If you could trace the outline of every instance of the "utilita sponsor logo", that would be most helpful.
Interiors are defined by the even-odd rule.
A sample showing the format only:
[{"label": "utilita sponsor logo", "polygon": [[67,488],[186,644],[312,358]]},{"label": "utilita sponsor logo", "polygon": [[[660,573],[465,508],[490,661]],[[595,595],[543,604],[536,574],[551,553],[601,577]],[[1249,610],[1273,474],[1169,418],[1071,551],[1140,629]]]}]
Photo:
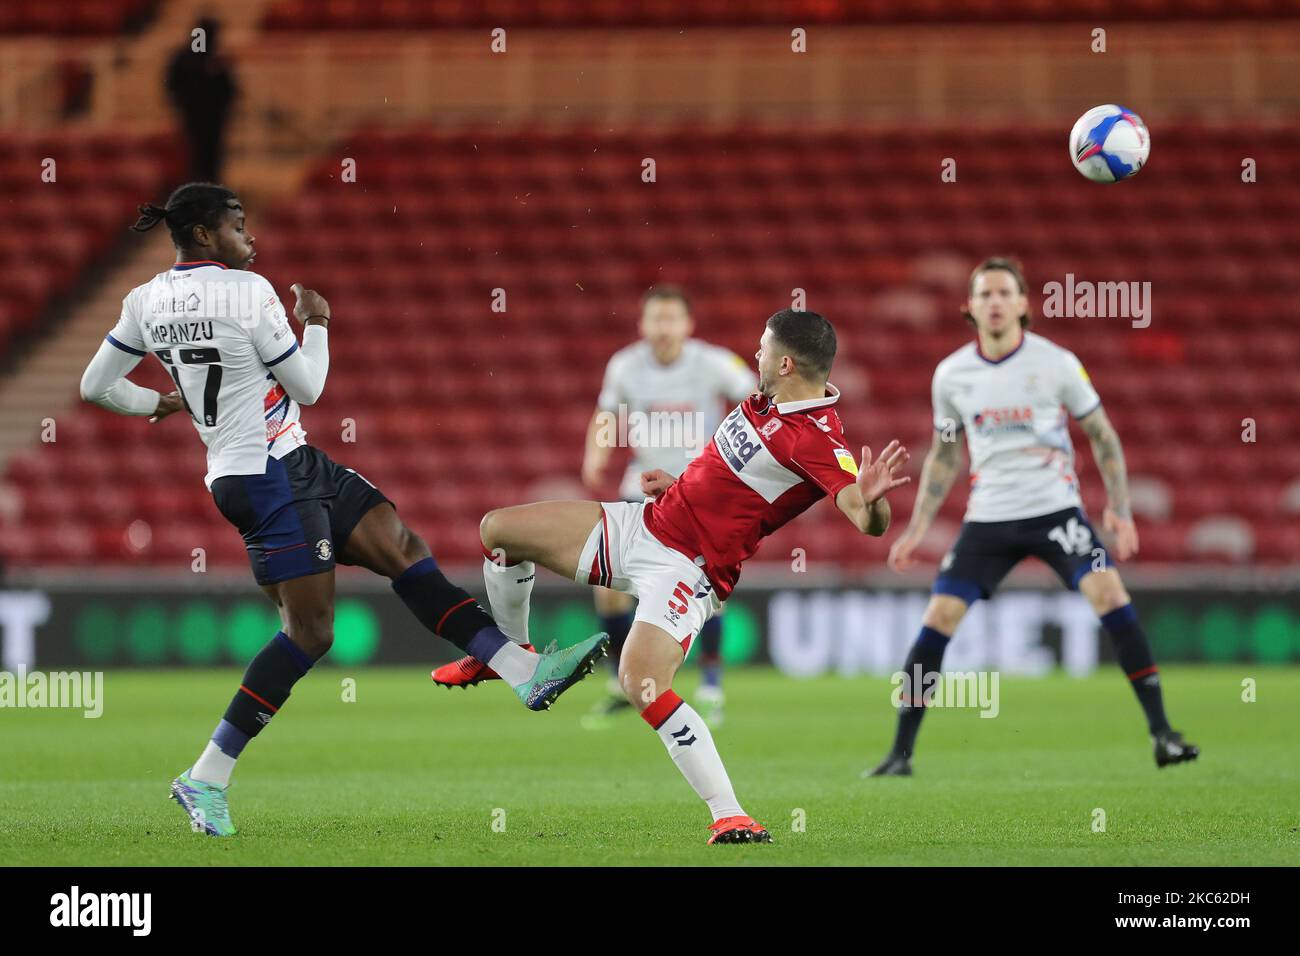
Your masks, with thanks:
[{"label": "utilita sponsor logo", "polygon": [[151,893],[82,893],[75,884],[68,893],[56,893],[51,898],[50,925],[56,927],[130,927],[134,936],[149,936],[151,929]]}]

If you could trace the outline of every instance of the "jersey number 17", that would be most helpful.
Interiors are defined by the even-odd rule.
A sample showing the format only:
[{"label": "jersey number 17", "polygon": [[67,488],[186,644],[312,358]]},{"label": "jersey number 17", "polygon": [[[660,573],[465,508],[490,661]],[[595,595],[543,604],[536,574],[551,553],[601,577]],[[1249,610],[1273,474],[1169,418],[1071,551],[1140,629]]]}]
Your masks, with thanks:
[{"label": "jersey number 17", "polygon": [[[216,426],[218,411],[218,399],[223,371],[220,361],[219,349],[214,348],[182,348],[158,352],[159,357],[167,367],[176,385],[185,406],[191,417],[208,427]],[[178,366],[207,366],[202,388],[203,400],[201,420],[194,412],[183,384]]]}]

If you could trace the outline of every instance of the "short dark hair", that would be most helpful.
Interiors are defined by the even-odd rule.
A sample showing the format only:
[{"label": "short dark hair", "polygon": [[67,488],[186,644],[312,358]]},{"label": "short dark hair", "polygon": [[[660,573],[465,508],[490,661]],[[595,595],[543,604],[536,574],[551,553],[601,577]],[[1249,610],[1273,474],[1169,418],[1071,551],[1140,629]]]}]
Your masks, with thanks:
[{"label": "short dark hair", "polygon": [[674,284],[657,284],[651,286],[642,296],[640,303],[642,310],[651,302],[657,300],[679,301],[687,313],[690,314],[690,303],[687,295],[682,287]]},{"label": "short dark hair", "polygon": [[193,182],[178,187],[169,197],[164,208],[148,202],[138,206],[139,218],[131,228],[138,232],[148,231],[160,222],[166,221],[174,244],[180,249],[192,242],[192,231],[195,226],[202,225],[210,229],[217,228],[220,215],[228,210],[242,208],[235,192],[223,186],[211,183]]},{"label": "short dark hair", "polygon": [[[984,260],[972,271],[968,285],[968,297],[973,293],[975,282],[979,275],[992,271],[1005,271],[1011,274],[1016,281],[1022,295],[1027,293],[1027,285],[1020,262],[1010,257],[993,256]],[[1020,328],[1025,329],[1031,325],[1032,320],[1028,305],[1026,310],[1019,318]],[[974,317],[964,303],[960,312],[968,323],[975,326]]]},{"label": "short dark hair", "polygon": [[835,332],[830,322],[818,313],[785,309],[772,315],[766,323],[774,338],[794,358],[797,370],[802,377],[810,381],[825,380],[829,373],[836,353],[837,341]]}]

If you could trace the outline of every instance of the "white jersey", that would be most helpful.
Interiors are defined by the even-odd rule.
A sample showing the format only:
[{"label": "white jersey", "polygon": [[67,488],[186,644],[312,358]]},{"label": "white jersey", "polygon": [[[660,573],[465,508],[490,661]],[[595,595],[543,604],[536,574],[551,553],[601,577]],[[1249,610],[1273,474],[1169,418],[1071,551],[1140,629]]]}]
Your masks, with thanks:
[{"label": "white jersey", "polygon": [[272,369],[299,348],[283,307],[269,282],[257,273],[228,269],[214,262],[180,263],[132,290],[124,299],[121,317],[107,340],[122,350],[136,355],[155,354],[170,374],[207,449],[208,471],[204,479],[209,488],[215,479],[225,475],[265,474],[268,455],[277,459],[307,442],[299,417],[299,407],[275,379]]},{"label": "white jersey", "polygon": [[1100,407],[1100,400],[1077,356],[1036,334],[1026,331],[1019,347],[996,362],[983,357],[976,343],[968,344],[938,363],[932,385],[934,424],[939,431],[964,428],[971,462],[971,486],[965,520],[979,522],[1006,521],[1038,516],[1081,505],[1066,412],[1078,420]]},{"label": "white jersey", "polygon": [[661,469],[676,477],[705,448],[719,425],[725,410],[757,390],[757,376],[739,356],[727,349],[689,338],[675,362],[664,366],[655,357],[650,343],[641,340],[618,351],[609,361],[596,407],[617,417],[620,441],[631,447],[633,455],[620,486],[620,497],[631,500],[642,500],[639,478],[642,471]]}]

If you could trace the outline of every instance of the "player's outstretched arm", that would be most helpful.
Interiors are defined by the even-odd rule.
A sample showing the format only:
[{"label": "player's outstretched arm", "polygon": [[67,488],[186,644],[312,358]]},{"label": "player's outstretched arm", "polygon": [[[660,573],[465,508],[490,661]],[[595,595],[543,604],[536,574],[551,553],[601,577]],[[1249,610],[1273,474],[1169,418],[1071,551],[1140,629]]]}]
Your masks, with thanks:
[{"label": "player's outstretched arm", "polygon": [[1138,536],[1132,516],[1128,487],[1126,463],[1119,438],[1103,408],[1100,406],[1080,420],[1080,426],[1088,436],[1095,461],[1101,474],[1108,498],[1108,504],[1103,516],[1103,527],[1115,535],[1116,544],[1115,551],[1120,560],[1126,560],[1138,553]]},{"label": "player's outstretched arm", "polygon": [[896,440],[890,442],[873,463],[871,449],[865,445],[862,450],[862,462],[855,482],[841,489],[836,498],[836,505],[862,533],[879,537],[888,529],[891,513],[885,494],[911,481],[909,477],[898,475],[910,457],[908,450]]},{"label": "player's outstretched arm", "polygon": [[327,329],[330,319],[330,308],[323,296],[313,290],[305,290],[299,283],[291,287],[297,298],[293,313],[304,325],[301,347],[274,364],[273,373],[290,398],[302,405],[313,405],[323,392],[329,366],[329,358]]},{"label": "player's outstretched arm", "polygon": [[106,338],[84,372],[79,386],[82,399],[123,415],[164,417],[181,406],[178,393],[164,397],[155,390],[136,385],[125,378],[139,363],[141,356],[132,354],[114,345]]},{"label": "player's outstretched arm", "polygon": [[961,468],[960,447],[954,437],[945,439],[944,432],[936,430],[921,471],[920,485],[907,530],[891,546],[888,562],[894,570],[901,571],[913,565],[912,553],[925,535],[947,496]]}]

